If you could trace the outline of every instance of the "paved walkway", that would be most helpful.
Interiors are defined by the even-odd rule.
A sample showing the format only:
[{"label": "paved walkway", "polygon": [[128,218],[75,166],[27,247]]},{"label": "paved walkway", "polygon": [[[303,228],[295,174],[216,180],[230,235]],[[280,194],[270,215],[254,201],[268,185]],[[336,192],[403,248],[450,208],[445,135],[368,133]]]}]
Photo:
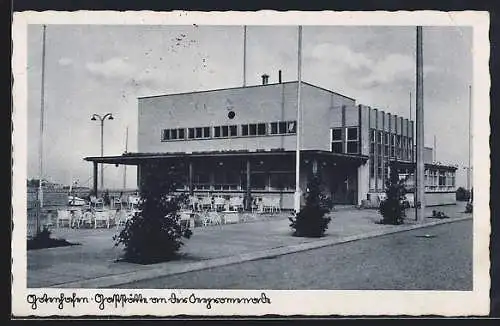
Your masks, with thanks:
[{"label": "paved walkway", "polygon": [[[114,247],[112,236],[117,233],[117,229],[72,229],[64,228],[54,230],[53,235],[82,245],[28,251],[28,287],[73,287],[77,288],[112,287],[132,281],[197,270],[306,250],[322,246],[401,231],[421,226],[409,220],[402,226],[383,225],[375,223],[381,219],[378,211],[353,209],[334,212],[325,237],[318,239],[292,237],[287,216],[270,216],[263,220],[245,223],[195,228],[191,239],[185,239],[185,245],[181,248],[182,258],[178,260],[154,265],[140,265],[117,261],[122,253],[123,247]],[[464,214],[464,203],[455,205],[426,209],[427,215],[431,214],[433,209],[443,211],[453,218],[443,220],[427,219],[422,223],[426,225],[466,218],[470,218],[471,214]]]}]

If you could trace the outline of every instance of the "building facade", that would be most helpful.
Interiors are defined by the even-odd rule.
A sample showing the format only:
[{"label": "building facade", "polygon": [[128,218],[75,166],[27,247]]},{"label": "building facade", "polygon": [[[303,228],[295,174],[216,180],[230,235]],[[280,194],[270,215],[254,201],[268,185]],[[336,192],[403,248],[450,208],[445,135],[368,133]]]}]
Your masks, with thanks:
[{"label": "building facade", "polygon": [[[119,156],[85,158],[94,163],[94,174],[97,175],[97,163],[138,165],[138,183],[148,167],[148,162],[161,162],[165,167],[179,170],[185,177],[183,185],[177,190],[204,195],[233,195],[277,197],[283,209],[293,209],[293,196],[295,189],[295,157],[297,141],[297,93],[298,81],[207,91],[138,98],[138,153],[129,153]],[[413,121],[380,110],[357,104],[353,99],[302,81],[301,88],[300,147],[301,154],[300,187],[305,192],[308,178],[313,174],[320,175],[324,188],[336,204],[360,205],[364,201],[382,193],[391,168],[397,168],[411,176],[414,159]],[[441,171],[440,167],[429,167],[429,180],[434,180],[434,170]],[[447,166],[447,172],[454,174],[454,170]]]}]

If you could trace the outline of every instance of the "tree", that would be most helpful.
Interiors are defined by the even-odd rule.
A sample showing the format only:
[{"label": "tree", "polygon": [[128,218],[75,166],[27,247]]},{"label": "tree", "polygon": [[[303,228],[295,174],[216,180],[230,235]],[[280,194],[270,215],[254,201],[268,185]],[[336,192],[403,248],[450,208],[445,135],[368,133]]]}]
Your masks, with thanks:
[{"label": "tree", "polygon": [[389,179],[386,183],[386,199],[382,201],[380,205],[379,210],[383,218],[381,222],[383,224],[389,224],[396,225],[404,223],[405,211],[405,203],[404,205],[406,190],[404,183],[404,180],[399,180],[398,176],[395,169],[393,169]]},{"label": "tree", "polygon": [[190,229],[184,230],[181,226],[179,212],[180,206],[188,198],[184,195],[173,195],[178,183],[179,175],[175,170],[168,170],[158,164],[150,164],[143,171],[143,182],[141,186],[139,208],[134,217],[127,222],[124,228],[118,235],[114,237],[115,245],[124,244],[124,259],[128,261],[145,264],[175,259],[178,251],[183,244],[181,237],[189,238],[192,233]]},{"label": "tree", "polygon": [[308,184],[307,192],[305,196],[306,201],[305,205],[295,217],[290,217],[291,224],[290,225],[293,230],[294,228],[294,236],[305,237],[322,237],[328,227],[329,222],[331,221],[331,217],[325,215],[331,210],[331,201],[322,192],[320,178],[317,176],[312,176]]}]

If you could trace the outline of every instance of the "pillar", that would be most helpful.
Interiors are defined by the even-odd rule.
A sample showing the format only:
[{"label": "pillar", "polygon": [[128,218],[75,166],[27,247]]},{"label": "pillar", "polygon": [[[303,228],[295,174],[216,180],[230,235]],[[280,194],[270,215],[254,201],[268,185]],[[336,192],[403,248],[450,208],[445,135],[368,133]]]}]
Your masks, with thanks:
[{"label": "pillar", "polygon": [[246,210],[250,210],[252,209],[251,190],[251,170],[250,161],[248,158],[246,161],[246,201],[245,199],[246,206]]},{"label": "pillar", "polygon": [[192,195],[193,195],[194,191],[193,186],[193,165],[192,161],[189,161],[188,166],[188,180],[189,194]]},{"label": "pillar", "polygon": [[363,200],[367,199],[367,195],[369,191],[369,164],[370,163],[366,162],[358,167],[357,176],[357,201],[358,205],[361,205]]},{"label": "pillar", "polygon": [[95,160],[93,163],[93,192],[96,197],[97,197],[98,185],[98,164]]}]

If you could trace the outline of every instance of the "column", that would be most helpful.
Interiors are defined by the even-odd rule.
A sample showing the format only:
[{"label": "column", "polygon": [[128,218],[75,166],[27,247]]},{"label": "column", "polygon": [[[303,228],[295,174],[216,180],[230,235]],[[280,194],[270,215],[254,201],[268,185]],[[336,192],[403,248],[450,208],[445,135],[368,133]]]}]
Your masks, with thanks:
[{"label": "column", "polygon": [[97,197],[98,185],[98,164],[95,160],[93,163],[93,192],[96,197]]},{"label": "column", "polygon": [[188,164],[188,180],[189,194],[192,195],[193,195],[194,191],[193,186],[193,165],[192,161],[189,161]]},{"label": "column", "polygon": [[367,199],[367,195],[369,191],[369,163],[367,162],[358,167],[357,176],[357,189],[358,187],[357,193],[358,197],[357,199],[358,205],[361,205],[363,200]]},{"label": "column", "polygon": [[246,206],[246,210],[250,210],[252,209],[251,192],[251,183],[250,185],[251,179],[251,170],[250,161],[248,158],[246,161],[246,201],[245,199]]}]

